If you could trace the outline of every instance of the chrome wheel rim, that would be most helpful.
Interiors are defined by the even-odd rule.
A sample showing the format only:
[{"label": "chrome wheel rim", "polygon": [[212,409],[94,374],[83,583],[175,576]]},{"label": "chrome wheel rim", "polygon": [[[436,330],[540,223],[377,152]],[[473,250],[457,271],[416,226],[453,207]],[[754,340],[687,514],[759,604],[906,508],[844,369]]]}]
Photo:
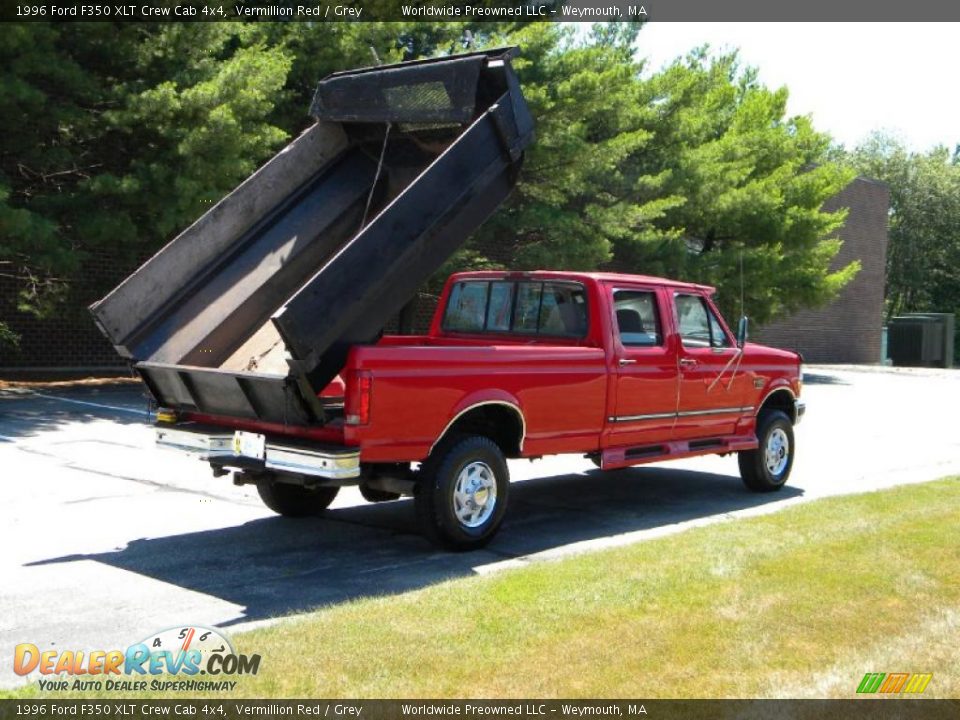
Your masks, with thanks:
[{"label": "chrome wheel rim", "polygon": [[493,513],[496,505],[497,495],[496,478],[492,469],[485,462],[475,461],[465,466],[458,476],[453,493],[453,507],[456,518],[466,528],[477,528],[487,521]]},{"label": "chrome wheel rim", "polygon": [[783,429],[778,427],[771,431],[767,439],[765,450],[765,464],[768,471],[772,476],[777,476],[783,473],[789,461],[789,440],[787,434]]}]

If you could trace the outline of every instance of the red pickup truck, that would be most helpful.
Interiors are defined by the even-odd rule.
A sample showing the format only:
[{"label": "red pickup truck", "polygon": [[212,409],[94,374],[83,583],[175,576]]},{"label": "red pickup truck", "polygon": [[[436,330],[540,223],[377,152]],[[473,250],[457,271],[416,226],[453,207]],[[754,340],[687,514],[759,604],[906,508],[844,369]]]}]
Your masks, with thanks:
[{"label": "red pickup truck", "polygon": [[161,444],[200,452],[218,475],[234,469],[236,483],[255,483],[264,502],[285,516],[311,515],[329,506],[342,485],[358,485],[366,499],[380,502],[411,494],[423,534],[450,548],[464,550],[484,546],[496,532],[507,509],[510,476],[506,459],[569,453],[584,454],[604,470],[697,455],[738,453],[741,477],[751,491],[779,490],[790,475],[794,454],[793,426],[802,418],[800,355],[745,342],[746,322],[733,334],[712,302],[713,287],[650,277],[604,272],[464,272],[449,278],[427,336],[384,336],[374,345],[353,345],[339,377],[319,395],[329,421],[322,425],[296,425],[182,411],[158,413],[158,440]]}]

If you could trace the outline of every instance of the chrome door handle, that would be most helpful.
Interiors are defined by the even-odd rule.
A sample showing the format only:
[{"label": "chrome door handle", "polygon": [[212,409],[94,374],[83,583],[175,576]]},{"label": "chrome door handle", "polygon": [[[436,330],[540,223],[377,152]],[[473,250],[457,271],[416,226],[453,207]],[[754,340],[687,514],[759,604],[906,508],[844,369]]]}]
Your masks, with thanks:
[{"label": "chrome door handle", "polygon": [[684,367],[693,367],[697,365],[697,360],[690,358],[682,358],[679,360],[679,364]]},{"label": "chrome door handle", "polygon": [[638,363],[636,359],[621,358],[620,360],[619,358],[619,365],[622,366]]}]

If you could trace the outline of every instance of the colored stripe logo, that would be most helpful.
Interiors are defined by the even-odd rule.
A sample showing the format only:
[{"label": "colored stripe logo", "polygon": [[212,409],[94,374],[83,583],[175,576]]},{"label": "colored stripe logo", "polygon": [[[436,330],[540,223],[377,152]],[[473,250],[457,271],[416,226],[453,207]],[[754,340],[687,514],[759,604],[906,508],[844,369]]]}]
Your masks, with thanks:
[{"label": "colored stripe logo", "polygon": [[860,683],[856,692],[860,694],[871,694],[875,693],[892,694],[922,694],[933,677],[933,673],[866,673]]}]

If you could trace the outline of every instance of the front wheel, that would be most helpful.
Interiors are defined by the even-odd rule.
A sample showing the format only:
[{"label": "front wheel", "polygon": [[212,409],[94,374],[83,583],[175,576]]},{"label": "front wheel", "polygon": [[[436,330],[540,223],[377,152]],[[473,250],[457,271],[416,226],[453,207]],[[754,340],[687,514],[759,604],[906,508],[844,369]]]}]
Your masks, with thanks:
[{"label": "front wheel", "polygon": [[256,485],[260,498],[268,508],[285,517],[298,518],[315,515],[328,508],[338,494],[339,487],[319,487],[309,489],[301,485],[278,481],[274,475],[268,474],[257,479]]},{"label": "front wheel", "polygon": [[509,485],[509,473],[503,453],[493,441],[484,436],[460,436],[443,442],[437,447],[421,468],[415,494],[415,506],[421,531],[432,541],[458,551],[473,550],[486,545],[498,530],[506,511]]},{"label": "front wheel", "polygon": [[789,417],[781,411],[764,411],[758,416],[756,433],[759,443],[757,450],[739,452],[739,464],[741,476],[745,485],[754,492],[767,492],[779,490],[785,483],[793,466],[794,444],[793,426]]}]

